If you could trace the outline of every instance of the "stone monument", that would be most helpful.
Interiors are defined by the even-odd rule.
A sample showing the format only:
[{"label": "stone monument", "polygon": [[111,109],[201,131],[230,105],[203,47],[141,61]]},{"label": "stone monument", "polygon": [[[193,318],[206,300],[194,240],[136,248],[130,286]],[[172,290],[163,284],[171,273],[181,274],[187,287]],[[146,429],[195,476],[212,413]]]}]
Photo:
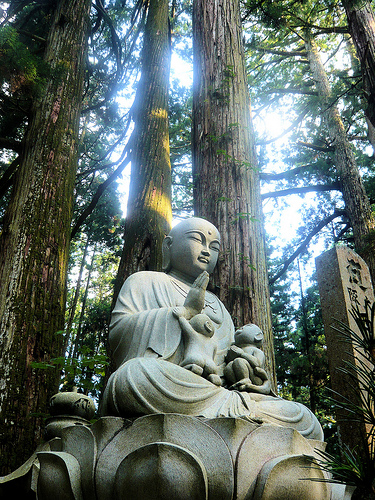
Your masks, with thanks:
[{"label": "stone monument", "polygon": [[316,462],[317,451],[324,449],[322,429],[315,416],[303,405],[272,395],[260,350],[262,334],[253,324],[235,333],[232,319],[220,300],[206,289],[219,254],[220,236],[215,226],[202,219],[192,218],[177,224],[165,239],[163,246],[164,272],[138,272],[128,278],[121,290],[112,315],[109,340],[116,368],[105,389],[100,419],[91,425],[71,425],[58,431],[25,465],[8,477],[0,479],[0,496],[5,487],[14,494],[22,486],[31,498],[41,500],[165,500],[226,500],[338,500],[344,498],[344,486],[332,489],[325,480],[329,478]]},{"label": "stone monument", "polygon": [[[338,394],[361,406],[360,396],[361,386],[358,379],[351,379],[339,369],[345,366],[345,361],[356,364],[360,355],[353,347],[352,342],[344,342],[337,329],[340,322],[350,327],[353,331],[360,333],[357,325],[351,313],[352,307],[356,306],[363,310],[366,301],[374,303],[374,294],[369,269],[364,260],[352,250],[345,246],[337,246],[316,258],[316,267],[323,321],[324,325],[332,388]],[[342,409],[337,409],[337,420],[341,441],[352,450],[367,446],[365,439],[366,431],[364,423],[359,422],[352,418]]]}]

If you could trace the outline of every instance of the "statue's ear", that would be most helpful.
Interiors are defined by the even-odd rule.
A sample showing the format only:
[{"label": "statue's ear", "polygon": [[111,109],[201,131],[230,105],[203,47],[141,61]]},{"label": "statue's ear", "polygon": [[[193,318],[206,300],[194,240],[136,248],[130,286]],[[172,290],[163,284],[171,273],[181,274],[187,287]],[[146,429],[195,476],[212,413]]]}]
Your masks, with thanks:
[{"label": "statue's ear", "polygon": [[162,267],[163,271],[168,272],[170,269],[171,264],[170,259],[170,249],[172,242],[172,237],[170,236],[166,236],[163,241],[162,246]]}]

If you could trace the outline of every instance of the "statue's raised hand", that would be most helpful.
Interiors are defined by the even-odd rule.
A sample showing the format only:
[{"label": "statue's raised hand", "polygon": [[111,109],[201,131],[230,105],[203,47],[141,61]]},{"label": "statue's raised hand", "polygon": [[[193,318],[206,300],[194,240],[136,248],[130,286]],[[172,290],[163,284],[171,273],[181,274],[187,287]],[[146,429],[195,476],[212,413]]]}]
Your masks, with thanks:
[{"label": "statue's raised hand", "polygon": [[193,284],[187,295],[183,306],[174,308],[172,313],[177,317],[183,317],[188,320],[197,314],[201,313],[202,309],[204,308],[205,298],[205,294],[206,290],[209,280],[209,274],[204,270],[196,279]]}]

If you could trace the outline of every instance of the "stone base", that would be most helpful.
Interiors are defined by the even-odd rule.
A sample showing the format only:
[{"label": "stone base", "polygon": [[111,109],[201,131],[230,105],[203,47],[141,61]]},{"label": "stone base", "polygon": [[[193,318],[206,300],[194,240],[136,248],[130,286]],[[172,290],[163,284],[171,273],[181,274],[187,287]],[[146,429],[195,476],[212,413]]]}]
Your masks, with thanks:
[{"label": "stone base", "polygon": [[22,499],[55,500],[185,500],[326,500],[344,498],[344,491],[332,493],[325,474],[316,464],[316,449],[321,450],[325,443],[305,439],[295,430],[268,424],[259,424],[240,418],[225,418],[205,419],[177,414],[155,414],[138,418],[133,421],[116,417],[103,417],[90,426],[71,426],[62,430],[61,435],[47,442],[19,469],[8,476],[0,478],[0,498],[7,498],[18,493]]}]

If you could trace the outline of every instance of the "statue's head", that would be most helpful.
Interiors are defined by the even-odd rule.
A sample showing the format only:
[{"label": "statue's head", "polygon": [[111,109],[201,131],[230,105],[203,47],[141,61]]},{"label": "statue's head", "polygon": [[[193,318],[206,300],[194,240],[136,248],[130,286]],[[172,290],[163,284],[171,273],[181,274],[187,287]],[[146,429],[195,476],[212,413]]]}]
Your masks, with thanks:
[{"label": "statue's head", "polygon": [[210,319],[206,314],[202,313],[201,314],[197,314],[191,318],[190,323],[190,324],[195,331],[202,334],[207,337],[211,337],[214,335],[215,329],[214,325]]},{"label": "statue's head", "polygon": [[195,279],[204,271],[212,273],[217,262],[220,244],[220,235],[216,227],[209,222],[203,219],[196,217],[184,220],[173,227],[169,234],[163,241],[163,270],[167,272],[173,270]]},{"label": "statue's head", "polygon": [[247,344],[260,346],[262,344],[264,337],[262,330],[256,325],[251,323],[243,326],[235,332],[235,344],[239,346],[243,345],[247,345]]}]

